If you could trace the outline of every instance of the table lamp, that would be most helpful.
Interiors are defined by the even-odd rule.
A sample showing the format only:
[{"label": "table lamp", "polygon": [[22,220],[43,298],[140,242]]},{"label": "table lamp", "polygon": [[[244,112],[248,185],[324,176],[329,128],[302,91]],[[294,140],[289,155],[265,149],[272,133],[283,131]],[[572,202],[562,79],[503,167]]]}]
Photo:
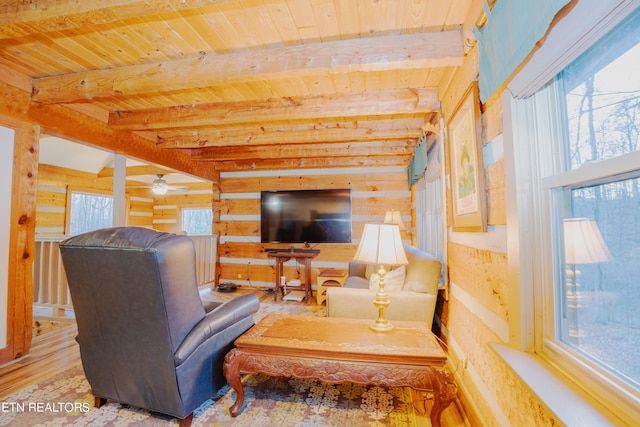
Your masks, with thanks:
[{"label": "table lamp", "polygon": [[386,211],[383,223],[392,224],[396,224],[399,226],[400,230],[406,230],[406,226],[404,224],[402,220],[401,212],[393,210],[389,210],[391,211]]},{"label": "table lamp", "polygon": [[384,287],[384,277],[386,273],[385,266],[400,265],[408,264],[402,243],[399,226],[396,224],[376,223],[374,224],[365,224],[364,231],[358,248],[354,258],[355,261],[366,263],[370,263],[379,265],[378,273],[380,277],[379,287],[376,293],[376,297],[373,303],[378,311],[377,318],[374,323],[370,325],[371,329],[380,332],[391,331],[393,327],[384,316],[384,310],[390,303]]},{"label": "table lamp", "polygon": [[564,220],[565,263],[567,264],[567,287],[566,291],[568,315],[568,330],[569,338],[576,341],[580,335],[578,328],[577,311],[580,306],[580,297],[578,293],[580,271],[575,266],[579,264],[592,264],[610,261],[612,257],[595,221],[588,218],[569,218]]}]

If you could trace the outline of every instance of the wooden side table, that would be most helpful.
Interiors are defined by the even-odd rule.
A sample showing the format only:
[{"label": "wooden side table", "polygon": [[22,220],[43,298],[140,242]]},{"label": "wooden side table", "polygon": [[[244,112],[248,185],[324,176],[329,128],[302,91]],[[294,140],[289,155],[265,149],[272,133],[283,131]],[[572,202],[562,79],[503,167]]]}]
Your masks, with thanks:
[{"label": "wooden side table", "polygon": [[348,272],[346,270],[336,269],[328,269],[321,271],[317,278],[317,282],[316,297],[317,305],[321,305],[326,299],[326,288],[334,286],[344,286],[346,280],[348,276]]},{"label": "wooden side table", "polygon": [[267,256],[275,258],[275,284],[274,301],[276,301],[279,292],[281,292],[284,298],[284,289],[281,285],[280,278],[283,274],[284,268],[283,264],[290,259],[293,258],[300,262],[304,262],[304,277],[302,285],[299,289],[303,290],[305,294],[304,298],[305,302],[308,301],[308,297],[312,295],[311,284],[311,259],[315,258],[319,253],[319,250],[315,251],[287,251],[283,250],[282,252],[269,252]]}]

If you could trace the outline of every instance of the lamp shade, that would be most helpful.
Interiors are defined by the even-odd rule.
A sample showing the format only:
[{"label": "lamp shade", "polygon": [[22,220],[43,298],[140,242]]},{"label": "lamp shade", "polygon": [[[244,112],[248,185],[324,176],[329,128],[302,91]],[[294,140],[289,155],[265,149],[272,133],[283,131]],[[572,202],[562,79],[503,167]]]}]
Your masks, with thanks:
[{"label": "lamp shade", "polygon": [[565,259],[567,264],[589,264],[610,261],[612,257],[595,221],[588,218],[570,218],[564,220]]},{"label": "lamp shade", "polygon": [[406,230],[406,228],[402,220],[402,217],[400,212],[398,211],[393,210],[389,211],[386,211],[385,216],[383,222],[389,224],[395,224],[399,226],[400,230]]},{"label": "lamp shade", "polygon": [[360,262],[387,265],[397,265],[408,264],[401,238],[399,226],[395,224],[377,223],[372,224],[365,224],[364,231],[359,246],[353,260]]}]

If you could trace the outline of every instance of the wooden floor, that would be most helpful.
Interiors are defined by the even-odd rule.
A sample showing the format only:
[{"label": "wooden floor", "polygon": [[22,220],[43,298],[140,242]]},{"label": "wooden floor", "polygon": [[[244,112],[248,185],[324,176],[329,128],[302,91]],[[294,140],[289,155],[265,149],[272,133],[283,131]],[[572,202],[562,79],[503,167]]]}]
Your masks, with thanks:
[{"label": "wooden floor", "polygon": [[0,401],[7,396],[29,386],[40,382],[75,364],[80,364],[80,357],[79,348],[75,338],[77,331],[75,324],[71,325],[33,338],[31,350],[27,356],[0,367]]},{"label": "wooden floor", "polygon": [[[77,333],[77,327],[73,324],[33,338],[31,352],[27,356],[0,367],[0,402],[8,396],[29,386],[41,382],[74,365],[81,363],[78,344],[75,340]],[[441,421],[443,427],[464,427],[468,425],[454,401],[443,413]],[[264,302],[273,303],[273,294],[256,289],[241,288],[238,292],[231,294],[221,294],[214,292],[208,295],[206,299],[212,299],[228,300],[242,293],[255,293]],[[316,304],[315,298],[311,298],[306,304]],[[293,304],[291,301],[285,304]]]}]

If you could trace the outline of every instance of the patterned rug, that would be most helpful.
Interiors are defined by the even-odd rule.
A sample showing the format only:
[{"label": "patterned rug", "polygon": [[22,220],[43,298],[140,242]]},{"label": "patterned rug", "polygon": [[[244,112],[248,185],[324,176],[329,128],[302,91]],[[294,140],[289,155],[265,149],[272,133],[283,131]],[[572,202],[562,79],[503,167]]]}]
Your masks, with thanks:
[{"label": "patterned rug", "polygon": [[[430,425],[428,419],[417,414],[413,408],[412,393],[409,389],[362,386],[347,383],[332,385],[313,380],[301,380],[259,375],[244,376],[245,406],[239,417],[233,418],[229,415],[229,407],[234,403],[235,393],[227,385],[215,396],[201,405],[194,414],[193,426],[337,426],[360,426],[365,427]],[[11,396],[1,403],[3,409],[0,413],[0,426],[16,425],[27,426],[167,426],[178,424],[176,420],[168,417],[109,401],[106,405],[98,409],[93,407],[93,396],[80,366],[75,366],[44,383],[27,388]]]},{"label": "patterned rug", "polygon": [[[229,386],[225,386],[214,396],[199,407],[194,414],[193,426],[305,426],[356,426],[371,427],[394,426],[431,426],[428,416],[424,416],[424,401],[420,401],[419,395],[407,388],[391,388],[355,385],[350,383],[328,384],[315,380],[306,380],[258,375],[246,375],[243,379],[245,394],[245,405],[241,414],[235,418],[230,417],[229,410],[235,399],[235,393]],[[168,417],[109,401],[106,405],[98,409],[93,407],[93,396],[80,365],[76,365],[48,380],[13,394],[0,404],[0,426],[12,425],[31,426],[149,426],[177,425],[177,420]],[[325,315],[325,308],[314,304],[286,303],[272,304],[262,303],[256,321],[268,313],[276,312],[305,315]],[[426,409],[427,415],[431,405],[428,400]]]}]

